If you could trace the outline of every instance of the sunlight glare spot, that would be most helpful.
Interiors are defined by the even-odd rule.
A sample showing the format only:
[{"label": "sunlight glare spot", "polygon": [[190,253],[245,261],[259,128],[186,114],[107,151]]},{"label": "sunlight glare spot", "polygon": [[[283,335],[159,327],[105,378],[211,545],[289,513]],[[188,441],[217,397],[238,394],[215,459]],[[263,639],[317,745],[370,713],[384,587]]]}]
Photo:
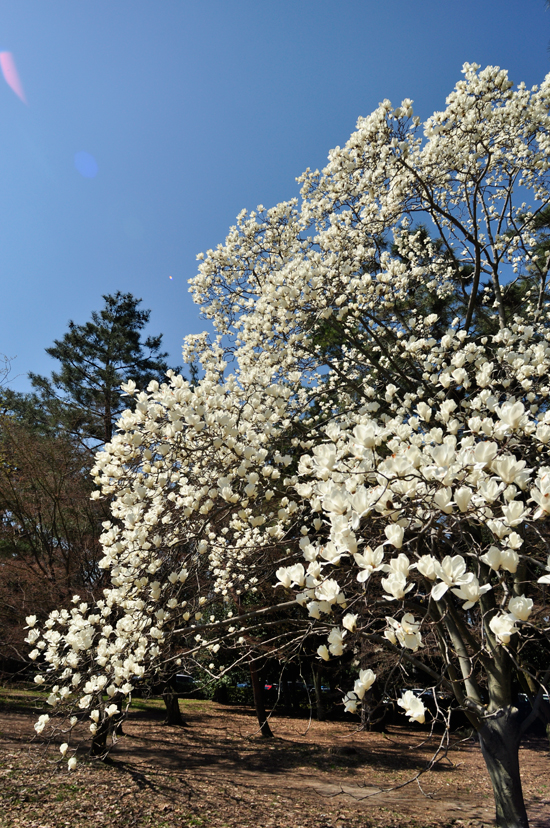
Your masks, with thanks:
[{"label": "sunlight glare spot", "polygon": [[27,103],[23,88],[18,74],[12,54],[7,51],[2,51],[0,54],[0,65],[5,81],[19,98],[26,104]]}]

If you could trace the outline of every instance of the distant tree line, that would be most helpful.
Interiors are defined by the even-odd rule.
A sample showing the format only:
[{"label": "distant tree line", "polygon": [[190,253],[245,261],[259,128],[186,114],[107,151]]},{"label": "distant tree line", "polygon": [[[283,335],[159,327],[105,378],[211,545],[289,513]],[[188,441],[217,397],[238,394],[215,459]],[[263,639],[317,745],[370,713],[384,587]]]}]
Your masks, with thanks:
[{"label": "distant tree line", "polygon": [[25,616],[38,610],[45,618],[55,606],[66,606],[76,593],[85,601],[103,589],[104,572],[98,567],[100,524],[109,517],[109,503],[90,500],[92,482],[89,475],[95,452],[112,439],[118,418],[127,404],[119,386],[130,379],[144,389],[152,381],[162,382],[169,367],[161,347],[162,335],[143,337],[143,332],[149,321],[150,311],[139,308],[142,301],[128,292],[104,296],[104,307],[82,326],[70,320],[66,334],[45,351],[58,362],[58,368],[49,377],[29,373],[33,391],[23,394],[9,389],[9,360],[5,360],[0,398],[0,670],[12,670],[24,665],[28,648],[24,643]]}]

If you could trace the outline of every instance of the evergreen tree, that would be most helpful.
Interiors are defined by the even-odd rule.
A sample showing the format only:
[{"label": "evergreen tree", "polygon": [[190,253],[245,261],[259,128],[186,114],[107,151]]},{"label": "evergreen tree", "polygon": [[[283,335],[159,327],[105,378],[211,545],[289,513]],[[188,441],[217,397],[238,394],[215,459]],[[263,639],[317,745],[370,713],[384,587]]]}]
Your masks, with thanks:
[{"label": "evergreen tree", "polygon": [[112,438],[115,422],[126,405],[120,387],[122,382],[133,380],[138,387],[146,387],[152,380],[161,381],[169,367],[165,361],[168,354],[160,351],[162,335],[148,337],[143,341],[141,335],[149,320],[150,311],[139,309],[141,301],[130,293],[117,292],[113,295],[104,295],[105,304],[102,310],[92,312],[92,319],[81,326],[70,320],[68,332],[45,351],[60,362],[62,368],[47,378],[30,372],[29,377],[36,392],[33,399],[46,413],[52,429],[65,431],[89,447],[109,442]]}]

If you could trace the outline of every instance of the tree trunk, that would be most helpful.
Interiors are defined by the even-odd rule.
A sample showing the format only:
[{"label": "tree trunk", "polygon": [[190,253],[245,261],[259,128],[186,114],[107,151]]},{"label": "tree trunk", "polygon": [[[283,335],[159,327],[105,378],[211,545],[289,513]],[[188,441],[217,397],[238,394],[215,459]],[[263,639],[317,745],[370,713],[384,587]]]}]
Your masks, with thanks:
[{"label": "tree trunk", "polygon": [[324,721],[326,715],[325,708],[323,703],[321,685],[321,678],[320,671],[316,665],[312,663],[311,667],[316,704],[317,721]]},{"label": "tree trunk", "polygon": [[492,784],[496,808],[496,827],[501,828],[528,828],[528,820],[523,797],[519,766],[520,727],[517,708],[508,706],[504,708],[501,716],[484,720],[478,732],[482,751]]},{"label": "tree trunk", "polygon": [[255,706],[257,716],[262,736],[266,738],[274,737],[268,722],[264,704],[262,688],[257,669],[251,661],[249,666]]},{"label": "tree trunk", "polygon": [[120,714],[114,717],[105,719],[99,726],[92,739],[90,751],[90,755],[94,757],[100,758],[105,760],[109,751],[108,742],[108,737],[112,735],[112,743],[116,742],[116,737],[124,735],[122,728],[124,719],[124,715]]},{"label": "tree trunk", "polygon": [[365,696],[361,702],[361,711],[360,715],[361,725],[361,729],[371,731],[370,716],[370,711]]},{"label": "tree trunk", "polygon": [[166,709],[166,717],[163,724],[177,726],[187,726],[186,722],[182,716],[179,704],[179,699],[174,687],[171,683],[167,683],[164,688],[162,696]]},{"label": "tree trunk", "polygon": [[109,732],[109,720],[105,720],[99,727],[92,739],[92,742],[90,750],[90,756],[102,758],[107,754],[107,739]]}]

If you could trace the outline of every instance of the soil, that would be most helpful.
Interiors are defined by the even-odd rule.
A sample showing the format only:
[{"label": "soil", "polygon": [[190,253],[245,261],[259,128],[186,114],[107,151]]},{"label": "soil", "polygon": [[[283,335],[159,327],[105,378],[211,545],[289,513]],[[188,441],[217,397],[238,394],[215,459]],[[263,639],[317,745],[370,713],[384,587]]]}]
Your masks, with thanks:
[{"label": "soil", "polygon": [[[361,731],[351,722],[320,722],[274,716],[271,720],[274,739],[261,738],[252,709],[189,700],[180,702],[189,727],[163,726],[162,703],[147,703],[132,711],[107,763],[89,759],[84,746],[78,751],[78,767],[69,773],[66,761],[60,761],[59,743],[66,740],[62,733],[47,746],[32,738],[37,712],[23,707],[0,706],[0,827],[5,828],[172,828],[328,828],[479,828],[493,824],[495,804],[478,744],[466,734],[453,735],[449,750],[442,753],[432,770],[419,776],[439,745],[442,735],[393,725],[383,733]],[[532,828],[547,828],[550,824],[550,781],[547,740],[533,738],[523,745],[520,758],[525,798]]]}]

